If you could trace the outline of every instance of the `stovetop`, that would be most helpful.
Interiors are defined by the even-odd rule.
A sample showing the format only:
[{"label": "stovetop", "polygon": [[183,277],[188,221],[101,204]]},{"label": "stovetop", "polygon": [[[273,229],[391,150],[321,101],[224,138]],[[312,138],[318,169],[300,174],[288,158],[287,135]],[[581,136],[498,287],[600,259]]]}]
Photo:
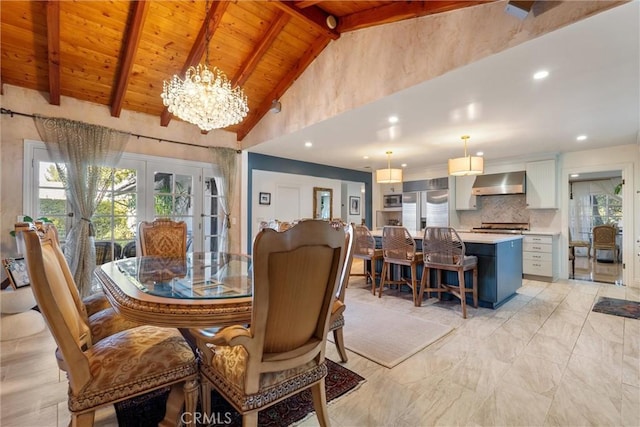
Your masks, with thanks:
[{"label": "stovetop", "polygon": [[522,234],[523,231],[527,231],[530,229],[528,223],[485,223],[483,222],[480,227],[475,227],[470,231],[477,233],[486,233],[509,234]]}]

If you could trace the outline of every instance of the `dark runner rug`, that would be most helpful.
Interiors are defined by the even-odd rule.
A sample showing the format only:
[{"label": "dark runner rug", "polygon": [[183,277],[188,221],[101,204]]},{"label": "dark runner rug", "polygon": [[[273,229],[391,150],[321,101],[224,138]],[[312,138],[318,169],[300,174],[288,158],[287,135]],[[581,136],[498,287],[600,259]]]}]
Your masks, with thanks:
[{"label": "dark runner rug", "polygon": [[[168,389],[163,389],[115,404],[118,423],[119,427],[156,427],[164,416]],[[314,411],[311,391],[307,389],[268,408],[259,412],[259,418],[258,423],[260,427],[284,427],[301,420]],[[328,373],[325,382],[328,403],[352,390],[366,380],[356,373],[326,358]],[[212,411],[214,415],[210,420],[218,422],[210,425],[242,426],[242,417],[217,392],[212,391]]]},{"label": "dark runner rug", "polygon": [[640,302],[604,297],[600,297],[594,306],[592,311],[635,319],[640,319]]}]

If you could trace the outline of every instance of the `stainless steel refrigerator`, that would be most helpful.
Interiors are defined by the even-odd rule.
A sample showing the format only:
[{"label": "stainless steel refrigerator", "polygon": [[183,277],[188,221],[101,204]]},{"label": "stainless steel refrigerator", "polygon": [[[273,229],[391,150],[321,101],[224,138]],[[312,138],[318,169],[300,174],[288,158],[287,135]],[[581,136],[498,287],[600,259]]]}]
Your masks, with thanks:
[{"label": "stainless steel refrigerator", "polygon": [[449,197],[448,190],[428,190],[430,191],[412,192],[407,192],[403,193],[402,204],[402,225],[408,229],[419,231],[429,226],[449,226]]}]

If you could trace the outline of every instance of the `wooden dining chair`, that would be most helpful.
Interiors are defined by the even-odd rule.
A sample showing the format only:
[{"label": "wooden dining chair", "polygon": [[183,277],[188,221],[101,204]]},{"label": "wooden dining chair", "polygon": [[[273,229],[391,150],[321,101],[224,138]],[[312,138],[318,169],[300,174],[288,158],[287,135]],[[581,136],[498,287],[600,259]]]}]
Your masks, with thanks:
[{"label": "wooden dining chair", "polygon": [[[423,243],[424,265],[420,289],[419,303],[421,304],[425,292],[436,293],[441,297],[443,293],[449,293],[460,299],[463,318],[467,319],[466,298],[467,293],[471,293],[474,307],[478,308],[478,260],[476,256],[466,255],[465,245],[455,229],[448,227],[428,227],[424,230]],[[452,271],[457,273],[457,283],[443,283],[442,278],[442,271]],[[472,288],[467,288],[465,281],[465,272],[472,270]],[[430,269],[436,269],[436,283],[431,287]]]},{"label": "wooden dining chair", "polygon": [[[55,240],[30,228],[21,232],[26,250],[24,253],[32,289],[39,308],[58,346],[60,368],[66,371],[69,384],[68,407],[71,414],[70,426],[93,426],[95,410],[101,407],[167,387],[171,388],[169,400],[171,410],[166,412],[165,421],[177,426],[181,415],[175,410],[181,407],[175,400],[185,401],[185,412],[193,414],[196,410],[197,396],[197,361],[190,347],[177,329],[142,326],[124,330],[100,340],[96,341],[68,285],[68,272],[63,254]],[[183,419],[189,425],[193,425],[193,419],[188,416]]]},{"label": "wooden dining chair", "polygon": [[211,408],[210,394],[213,387],[243,416],[243,426],[257,426],[258,412],[306,388],[311,388],[315,411],[321,426],[329,426],[324,379],[327,374],[325,351],[331,311],[343,269],[345,244],[344,228],[334,228],[327,220],[302,221],[283,233],[266,228],[258,233],[253,244],[253,296],[252,319],[249,327],[238,325],[224,328],[213,336],[202,330],[191,330],[196,339],[201,361],[201,399],[205,413],[210,414]]},{"label": "wooden dining chair", "polygon": [[159,218],[151,222],[143,221],[138,224],[138,232],[139,244],[142,256],[146,256],[153,255],[169,257],[186,257],[187,249],[187,224],[183,221],[176,221],[166,218]]},{"label": "wooden dining chair", "polygon": [[[406,228],[401,226],[384,226],[382,239],[383,265],[378,296],[382,297],[383,289],[385,284],[401,286],[405,285],[409,286],[412,291],[413,301],[415,306],[419,306],[418,295],[417,266],[423,263],[423,252],[416,252],[416,247],[414,239]],[[399,277],[392,279],[390,270],[394,265],[399,266],[398,272]],[[402,266],[410,267],[410,278],[406,278],[402,276]]]},{"label": "wooden dining chair", "polygon": [[364,225],[354,225],[354,239],[353,258],[362,259],[364,266],[364,273],[350,273],[350,276],[365,276],[371,283],[371,291],[375,296],[377,283],[376,265],[377,261],[383,259],[383,252],[381,248],[376,248],[376,243],[374,238],[369,229]]},{"label": "wooden dining chair", "polygon": [[333,333],[334,342],[342,362],[346,363],[348,359],[344,343],[343,332],[343,328],[345,325],[344,313],[347,307],[345,303],[346,290],[348,283],[353,260],[354,238],[354,226],[352,224],[345,227],[345,257],[343,263],[343,267],[340,276],[340,281],[330,315],[329,327],[329,331]]}]

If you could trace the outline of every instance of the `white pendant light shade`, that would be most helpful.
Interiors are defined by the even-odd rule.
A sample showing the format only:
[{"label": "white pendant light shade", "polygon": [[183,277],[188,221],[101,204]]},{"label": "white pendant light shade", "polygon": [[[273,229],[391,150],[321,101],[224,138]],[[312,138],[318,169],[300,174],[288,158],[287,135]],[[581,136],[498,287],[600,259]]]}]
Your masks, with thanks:
[{"label": "white pendant light shade", "polygon": [[390,163],[390,157],[392,153],[391,151],[387,151],[386,153],[388,157],[388,167],[384,169],[380,169],[376,170],[376,183],[383,184],[399,183],[402,182],[402,169],[395,168],[391,168]]},{"label": "white pendant light shade", "polygon": [[448,160],[448,174],[454,176],[475,175],[484,174],[484,161],[483,157],[471,156],[467,156],[466,143],[470,136],[462,136],[464,143],[464,157],[454,158]]},{"label": "white pendant light shade", "polygon": [[386,169],[380,169],[376,171],[376,183],[398,183],[402,182],[402,169],[392,169],[388,168]]}]

